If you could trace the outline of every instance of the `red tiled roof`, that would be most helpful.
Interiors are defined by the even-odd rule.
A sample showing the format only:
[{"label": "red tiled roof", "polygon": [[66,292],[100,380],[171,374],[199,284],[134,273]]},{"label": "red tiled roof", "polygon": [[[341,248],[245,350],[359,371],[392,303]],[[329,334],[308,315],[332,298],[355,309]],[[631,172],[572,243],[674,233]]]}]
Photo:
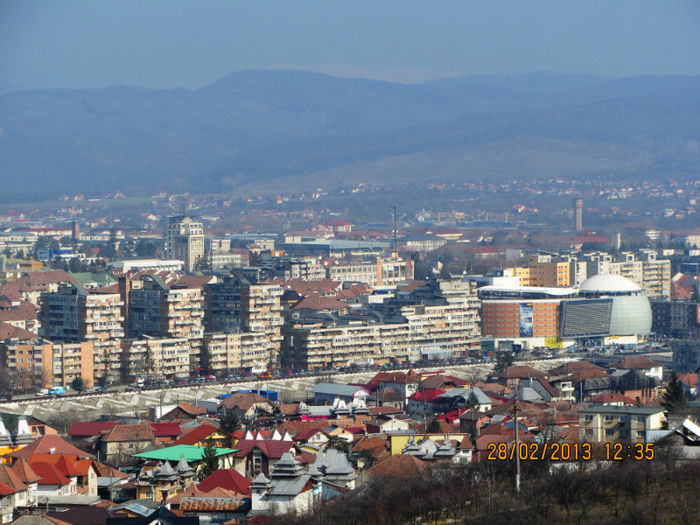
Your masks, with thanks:
[{"label": "red tiled roof", "polygon": [[90,437],[99,435],[102,432],[111,430],[117,423],[113,421],[99,421],[97,422],[73,422],[68,431],[68,435],[72,437]]},{"label": "red tiled roof", "polygon": [[661,365],[643,356],[632,356],[630,357],[626,357],[621,360],[617,362],[612,364],[611,367],[615,368],[632,369],[647,369],[654,368],[662,366]]},{"label": "red tiled roof", "polygon": [[93,461],[89,459],[80,459],[75,462],[73,466],[75,471],[78,476],[86,476],[93,464]]},{"label": "red tiled roof", "polygon": [[152,441],[155,437],[155,432],[149,423],[139,423],[137,424],[119,424],[103,435],[102,440],[104,442],[123,442],[146,441]]},{"label": "red tiled roof", "polygon": [[421,460],[411,455],[406,455],[398,454],[389,457],[379,463],[372,466],[368,471],[369,475],[384,477],[410,477],[423,474],[429,467]]},{"label": "red tiled roof", "polygon": [[[76,476],[78,475],[75,469],[74,465],[78,458],[75,454],[33,454],[28,460],[30,466],[39,463],[46,463],[52,465],[63,475],[67,477]],[[41,475],[38,471],[37,474]]]},{"label": "red tiled roof", "polygon": [[0,464],[0,483],[10,487],[17,491],[25,490],[29,487],[25,484],[22,480],[18,474],[8,465],[4,464]]},{"label": "red tiled roof", "polygon": [[5,496],[11,495],[12,494],[16,492],[16,490],[9,486],[2,483],[0,483],[0,495]]},{"label": "red tiled roof", "polygon": [[70,479],[69,479],[59,471],[57,467],[48,463],[42,462],[31,463],[32,468],[41,478],[37,483],[41,485],[64,485],[70,483]]},{"label": "red tiled roof", "polygon": [[190,415],[195,416],[206,415],[207,411],[206,407],[201,405],[192,405],[186,402],[182,402],[175,408],[178,408]]},{"label": "red tiled roof", "polygon": [[174,437],[182,435],[182,431],[179,424],[174,422],[163,422],[159,423],[149,423],[152,429],[155,437]]},{"label": "red tiled roof", "polygon": [[40,478],[37,473],[33,470],[28,462],[24,458],[20,458],[13,464],[11,468],[24,483],[33,483],[39,480]]},{"label": "red tiled roof", "polygon": [[599,403],[603,404],[610,403],[622,403],[626,405],[635,405],[635,400],[629,397],[619,393],[605,393],[594,397],[590,399],[592,403]]},{"label": "red tiled roof", "polygon": [[348,305],[333,297],[323,296],[317,293],[312,293],[305,298],[296,305],[294,307],[295,310],[303,309],[307,309],[319,311],[328,310],[345,310],[350,309]]},{"label": "red tiled roof", "polygon": [[431,402],[446,393],[441,389],[429,389],[431,390],[420,391],[415,393],[409,397],[409,399],[418,401],[427,402]]},{"label": "red tiled roof", "polygon": [[200,491],[207,492],[214,490],[216,488],[221,488],[233,491],[240,494],[250,494],[250,482],[232,467],[228,469],[219,469],[199,483],[197,487]]},{"label": "red tiled roof", "polygon": [[180,436],[172,445],[194,445],[202,441],[215,432],[223,432],[216,427],[208,425],[201,425]]},{"label": "red tiled roof", "polygon": [[0,324],[0,340],[11,339],[18,339],[22,340],[31,339],[35,339],[39,337],[37,334],[22,328],[14,326],[6,322],[2,321]]},{"label": "red tiled roof", "polygon": [[298,442],[305,442],[318,433],[324,433],[320,428],[308,428],[310,429],[303,430],[295,435],[293,439]]},{"label": "red tiled roof", "polygon": [[238,450],[233,456],[237,458],[242,458],[246,456],[254,449],[259,449],[263,454],[269,458],[278,459],[286,452],[288,452],[294,445],[294,441],[262,440],[240,440],[236,446]]},{"label": "red tiled roof", "polygon": [[89,458],[94,456],[77,448],[61,438],[57,435],[48,434],[39,438],[35,441],[23,448],[10,453],[10,457],[27,459],[34,454],[73,454],[81,458]]}]

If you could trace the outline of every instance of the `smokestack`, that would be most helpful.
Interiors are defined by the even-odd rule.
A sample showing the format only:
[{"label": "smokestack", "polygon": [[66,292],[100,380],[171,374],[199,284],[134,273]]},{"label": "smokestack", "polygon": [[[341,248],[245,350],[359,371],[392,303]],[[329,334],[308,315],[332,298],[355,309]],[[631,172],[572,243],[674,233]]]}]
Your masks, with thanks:
[{"label": "smokestack", "polygon": [[576,231],[579,232],[583,230],[583,199],[577,197],[574,201],[574,205],[575,227]]},{"label": "smokestack", "polygon": [[80,229],[79,224],[77,221],[73,221],[72,224],[72,238],[75,242],[76,241],[80,239]]}]

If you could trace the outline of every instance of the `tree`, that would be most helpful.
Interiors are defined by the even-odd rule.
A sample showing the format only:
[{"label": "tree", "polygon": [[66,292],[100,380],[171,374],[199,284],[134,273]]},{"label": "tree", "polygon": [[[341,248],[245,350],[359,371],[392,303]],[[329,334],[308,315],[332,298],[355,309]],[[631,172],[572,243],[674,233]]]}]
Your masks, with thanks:
[{"label": "tree", "polygon": [[241,425],[240,419],[237,413],[233,410],[224,407],[220,422],[220,426],[223,431],[227,433],[231,434],[240,429]]},{"label": "tree", "polygon": [[438,420],[436,419],[432,419],[426,428],[426,432],[431,433],[439,433],[441,430],[440,424]]},{"label": "tree", "polygon": [[661,403],[668,413],[678,412],[685,408],[688,400],[682,384],[679,380],[677,375],[673,373],[669,382],[662,395]]},{"label": "tree", "polygon": [[495,371],[500,372],[504,371],[513,364],[514,360],[511,351],[497,351],[496,355],[497,363],[496,361]]},{"label": "tree", "polygon": [[81,377],[78,377],[74,378],[71,384],[73,390],[77,392],[82,392],[85,388],[85,386],[82,378]]},{"label": "tree", "polygon": [[348,441],[341,437],[332,435],[328,436],[328,440],[326,444],[326,449],[335,449],[344,452],[349,452],[350,445]]},{"label": "tree", "polygon": [[199,472],[199,480],[201,481],[215,472],[219,469],[219,461],[217,455],[217,450],[214,441],[210,439],[207,441],[203,451],[202,461],[202,465]]}]

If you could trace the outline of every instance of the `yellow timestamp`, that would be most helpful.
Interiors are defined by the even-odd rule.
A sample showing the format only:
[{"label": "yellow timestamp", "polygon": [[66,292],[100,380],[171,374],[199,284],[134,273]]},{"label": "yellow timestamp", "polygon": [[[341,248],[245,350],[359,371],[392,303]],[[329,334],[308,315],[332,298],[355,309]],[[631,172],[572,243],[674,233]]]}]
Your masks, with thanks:
[{"label": "yellow timestamp", "polygon": [[517,447],[512,443],[489,443],[487,449],[487,461],[511,461],[517,458],[522,461],[546,461],[557,462],[603,460],[608,461],[621,461],[625,460],[644,461],[650,461],[655,459],[655,452],[653,443],[606,443],[598,444],[595,451],[591,443],[547,442],[543,443],[519,443]]},{"label": "yellow timestamp", "polygon": [[[553,443],[546,442],[541,444],[537,443],[520,443],[517,448],[518,459],[522,461],[588,461],[593,458],[591,443],[572,443],[564,442],[560,443],[552,442]],[[487,459],[491,461],[499,461],[512,460],[516,458],[516,446],[512,443],[489,443],[487,450],[488,450]]]},{"label": "yellow timestamp", "polygon": [[605,456],[608,461],[621,461],[625,460],[646,461],[650,461],[655,459],[654,443],[625,443],[615,442],[613,443],[604,443]]}]

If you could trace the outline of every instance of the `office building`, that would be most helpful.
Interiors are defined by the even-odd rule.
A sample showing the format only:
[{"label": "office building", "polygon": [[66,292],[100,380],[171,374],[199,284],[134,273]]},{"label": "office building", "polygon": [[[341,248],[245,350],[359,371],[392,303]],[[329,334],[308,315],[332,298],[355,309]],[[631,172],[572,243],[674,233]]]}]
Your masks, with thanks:
[{"label": "office building", "polygon": [[165,242],[166,253],[169,258],[183,261],[185,270],[190,272],[195,270],[204,260],[204,237],[203,224],[188,216],[187,215],[170,217],[168,223]]}]

